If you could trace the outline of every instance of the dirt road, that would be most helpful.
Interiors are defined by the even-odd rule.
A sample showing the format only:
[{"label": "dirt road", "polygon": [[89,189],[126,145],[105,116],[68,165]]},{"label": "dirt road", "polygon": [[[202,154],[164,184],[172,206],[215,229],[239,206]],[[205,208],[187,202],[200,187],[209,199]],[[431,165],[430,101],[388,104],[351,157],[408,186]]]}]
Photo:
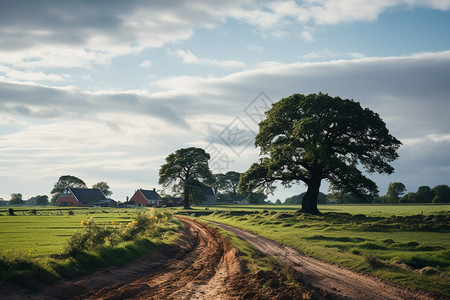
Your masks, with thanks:
[{"label": "dirt road", "polygon": [[[0,288],[0,299],[37,299],[41,300],[68,299],[206,299],[210,300],[223,299],[302,299],[304,294],[315,294],[300,286],[293,287],[284,285],[283,280],[275,270],[251,275],[243,262],[239,258],[239,253],[219,231],[191,218],[177,217],[185,224],[185,230],[182,230],[180,241],[173,245],[162,246],[155,251],[121,268],[112,267],[92,274],[67,281],[57,285],[48,287],[38,293],[33,293],[13,288]],[[326,299],[319,294],[317,299]],[[270,289],[266,286],[270,282]]]},{"label": "dirt road", "polygon": [[400,300],[409,299],[436,299],[436,297],[420,292],[416,292],[405,289],[383,281],[377,278],[355,272],[337,265],[325,262],[306,256],[297,250],[246,231],[220,223],[210,222],[217,226],[233,233],[249,243],[259,251],[265,254],[278,258],[284,263],[296,269],[301,275],[301,282],[307,282],[317,288],[327,291],[332,299],[396,299]]},{"label": "dirt road", "polygon": [[[54,298],[64,298],[68,296],[74,299],[230,299],[235,293],[231,281],[242,272],[240,263],[236,257],[237,251],[225,243],[224,239],[217,231],[193,220],[185,218],[180,218],[186,226],[186,230],[182,232],[181,242],[174,248],[168,248],[154,257],[148,258],[136,265],[121,269],[113,270],[117,277],[105,275],[101,281],[103,285],[99,286],[91,283],[99,280],[99,274],[94,274],[76,283],[69,283],[70,286],[81,286],[86,291],[79,291],[75,298],[73,293],[74,289],[69,287],[65,294],[54,294]],[[120,274],[124,272],[131,275],[125,279]],[[109,279],[109,284],[104,283]]]},{"label": "dirt road", "polygon": [[12,289],[0,289],[0,299],[37,299],[41,300],[68,299],[206,299],[210,300],[223,299],[400,299],[434,299],[423,293],[416,293],[393,286],[372,277],[361,275],[335,265],[322,262],[305,256],[294,249],[242,230],[216,223],[216,225],[234,233],[251,244],[261,252],[278,258],[285,264],[297,270],[295,273],[305,285],[288,284],[279,266],[273,266],[280,269],[264,271],[251,271],[239,258],[239,253],[219,231],[191,218],[178,217],[185,225],[185,229],[181,233],[180,241],[173,245],[167,245],[121,268],[112,267],[84,277],[79,277],[45,289],[38,294]]}]

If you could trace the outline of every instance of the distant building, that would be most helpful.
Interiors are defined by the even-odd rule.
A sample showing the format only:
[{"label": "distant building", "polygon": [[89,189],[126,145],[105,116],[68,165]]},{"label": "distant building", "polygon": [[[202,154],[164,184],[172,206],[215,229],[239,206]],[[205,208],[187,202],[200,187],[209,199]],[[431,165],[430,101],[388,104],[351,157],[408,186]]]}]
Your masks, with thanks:
[{"label": "distant building", "polygon": [[96,189],[74,188],[68,187],[61,194],[56,201],[56,205],[61,206],[85,207],[102,206],[111,206],[117,204],[114,200],[105,198],[106,197],[100,189]]},{"label": "distant building", "polygon": [[155,189],[151,190],[138,189],[132,197],[130,198],[129,202],[133,202],[136,206],[150,207],[153,206],[160,206],[161,202],[161,199],[159,195],[156,191]]},{"label": "distant building", "polygon": [[233,202],[234,204],[243,205],[248,205],[249,203],[249,201],[245,198],[241,199],[243,200],[238,200]]},{"label": "distant building", "polygon": [[203,194],[205,198],[205,200],[201,202],[201,205],[215,205],[215,195],[213,189],[210,187],[207,188],[207,189],[203,191]]}]

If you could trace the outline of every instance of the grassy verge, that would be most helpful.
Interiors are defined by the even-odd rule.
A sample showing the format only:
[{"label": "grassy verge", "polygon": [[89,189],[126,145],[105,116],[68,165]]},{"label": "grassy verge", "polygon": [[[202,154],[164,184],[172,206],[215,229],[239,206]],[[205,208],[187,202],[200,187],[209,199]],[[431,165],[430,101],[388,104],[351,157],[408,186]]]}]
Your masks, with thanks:
[{"label": "grassy verge", "polygon": [[[178,237],[178,231],[182,224],[175,218],[161,218],[161,213],[152,213],[151,217],[152,223],[148,223],[149,227],[138,232],[139,221],[145,219],[135,215],[143,210],[123,211],[88,210],[78,215],[55,214],[47,215],[6,216],[0,217],[1,229],[4,233],[0,247],[0,284],[19,285],[26,288],[37,289],[43,285],[54,283],[61,279],[91,273],[98,269],[110,266],[121,266],[155,249],[162,244],[169,244],[175,242]],[[75,252],[66,251],[70,241],[74,242],[74,237],[88,236],[89,226],[83,227],[82,223],[88,217],[94,216],[98,223],[94,227],[102,233],[111,232],[115,234],[115,242],[104,235],[102,242],[95,246],[89,244]],[[135,234],[130,238],[124,239],[124,237],[130,237],[130,233]],[[150,215],[146,220],[150,222]],[[135,217],[138,222],[132,221]],[[95,234],[94,239],[99,237]],[[155,218],[158,214],[159,219]]]},{"label": "grassy verge", "polygon": [[340,264],[355,270],[371,273],[387,280],[400,283],[414,289],[440,292],[446,295],[450,295],[450,242],[448,238],[450,229],[450,214],[446,212],[439,215],[390,217],[366,216],[360,214],[354,215],[343,213],[326,213],[321,216],[315,216],[290,212],[285,212],[264,210],[241,212],[236,211],[218,212],[202,218],[228,224],[266,237],[296,248],[311,256],[324,260]]},{"label": "grassy verge", "polygon": [[[281,263],[279,259],[262,254],[255,249],[250,244],[239,238],[234,234],[208,223],[208,226],[217,228],[222,235],[226,237],[230,244],[239,250],[239,257],[244,263],[248,273],[245,277],[251,282],[256,294],[263,294],[273,299],[322,299],[322,292],[318,292],[310,286],[306,286],[298,280],[299,276],[298,272],[294,269],[286,266]],[[250,298],[254,295],[250,292],[243,297]]]}]

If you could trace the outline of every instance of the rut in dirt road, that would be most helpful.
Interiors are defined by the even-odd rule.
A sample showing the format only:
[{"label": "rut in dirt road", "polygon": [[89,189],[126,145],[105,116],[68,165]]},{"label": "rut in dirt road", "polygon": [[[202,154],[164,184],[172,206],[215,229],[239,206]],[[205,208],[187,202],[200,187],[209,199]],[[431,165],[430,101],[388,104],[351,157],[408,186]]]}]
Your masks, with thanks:
[{"label": "rut in dirt road", "polygon": [[424,292],[416,292],[408,290],[383,281],[375,277],[361,274],[350,270],[343,267],[306,256],[297,250],[249,232],[227,225],[215,222],[209,221],[213,224],[235,234],[242,239],[246,241],[263,254],[269,255],[280,259],[283,263],[296,269],[301,275],[300,280],[322,290],[326,291],[332,299],[362,299],[366,300],[375,299],[395,299],[399,300],[410,299],[436,299],[438,298]]},{"label": "rut in dirt road", "polygon": [[222,237],[217,231],[192,220],[180,217],[187,229],[192,249],[183,256],[169,260],[164,266],[152,273],[130,282],[126,282],[83,294],[74,299],[231,299],[229,293],[232,288],[228,282],[241,271],[239,263],[233,258],[235,250],[226,246]]}]

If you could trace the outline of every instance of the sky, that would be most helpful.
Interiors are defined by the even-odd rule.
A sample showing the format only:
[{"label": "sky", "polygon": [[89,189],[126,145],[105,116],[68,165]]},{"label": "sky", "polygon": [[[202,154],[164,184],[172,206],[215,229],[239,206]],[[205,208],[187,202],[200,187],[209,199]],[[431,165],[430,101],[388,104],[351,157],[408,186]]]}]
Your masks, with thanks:
[{"label": "sky", "polygon": [[[450,184],[450,0],[391,0],[219,1],[102,1],[0,0],[0,197],[9,201],[11,193],[21,193],[25,199],[37,195],[48,195],[60,176],[71,175],[84,180],[89,187],[102,180],[110,185],[113,200],[123,201],[137,189],[163,189],[158,184],[158,172],[166,157],[180,148],[203,147],[211,156],[210,166],[213,173],[242,172],[259,159],[259,150],[252,145],[260,123],[272,103],[296,93],[305,94],[321,92],[357,101],[379,114],[392,134],[402,142],[399,159],[392,163],[396,173],[389,175],[367,175],[378,184],[381,195],[385,193],[390,182],[403,182],[410,193],[422,185]],[[281,187],[268,200],[281,199],[307,191],[304,184],[295,184],[289,189]],[[320,190],[327,194],[328,186],[324,181]]]}]

